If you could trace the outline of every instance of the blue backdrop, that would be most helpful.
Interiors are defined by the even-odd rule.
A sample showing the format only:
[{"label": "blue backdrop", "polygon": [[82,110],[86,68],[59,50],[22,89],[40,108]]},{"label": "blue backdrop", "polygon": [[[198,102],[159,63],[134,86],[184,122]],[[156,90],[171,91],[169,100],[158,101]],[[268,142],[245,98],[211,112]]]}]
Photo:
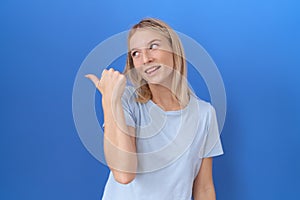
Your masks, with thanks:
[{"label": "blue backdrop", "polygon": [[[224,1],[137,1],[129,2],[85,0],[46,1],[40,0],[19,1],[15,0],[1,0],[0,7],[1,40],[0,107],[0,199],[56,200],[63,199],[81,200],[86,199],[100,199],[109,170],[89,154],[81,142],[75,128],[72,115],[72,89],[75,76],[83,60],[95,46],[112,35],[128,29],[143,17],[155,17],[163,19],[175,29],[188,35],[198,41],[209,53],[217,65],[223,78],[227,93],[228,109],[226,121],[222,134],[225,155],[214,159],[214,177],[218,200],[271,200],[296,199],[300,197],[300,162],[299,158],[300,148],[300,91],[299,87],[300,18],[298,1],[253,0],[245,1],[232,0]],[[198,81],[191,75],[192,82]]]}]

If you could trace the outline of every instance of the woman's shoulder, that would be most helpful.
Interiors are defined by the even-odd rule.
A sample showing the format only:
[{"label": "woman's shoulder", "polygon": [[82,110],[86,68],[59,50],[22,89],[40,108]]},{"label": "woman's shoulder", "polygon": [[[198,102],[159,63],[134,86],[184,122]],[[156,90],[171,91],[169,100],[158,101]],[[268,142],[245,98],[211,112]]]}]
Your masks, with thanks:
[{"label": "woman's shoulder", "polygon": [[123,98],[124,98],[128,99],[134,97],[135,99],[136,95],[135,88],[132,86],[128,86],[128,84],[125,88],[123,95],[122,99]]},{"label": "woman's shoulder", "polygon": [[137,105],[136,97],[137,97],[135,88],[131,86],[126,86],[124,92],[122,96],[122,101],[123,105],[126,105],[130,107],[136,107]]},{"label": "woman's shoulder", "polygon": [[199,110],[200,114],[209,114],[209,115],[215,112],[215,109],[213,105],[209,102],[202,99],[194,94],[191,94],[191,98],[193,98],[196,103],[195,105],[196,105],[198,109],[196,110]]}]

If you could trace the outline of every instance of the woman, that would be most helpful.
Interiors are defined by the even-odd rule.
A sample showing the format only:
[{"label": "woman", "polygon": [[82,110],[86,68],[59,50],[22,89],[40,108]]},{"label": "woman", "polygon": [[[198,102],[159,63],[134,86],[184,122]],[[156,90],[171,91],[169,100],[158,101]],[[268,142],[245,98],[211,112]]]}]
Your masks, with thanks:
[{"label": "woman", "polygon": [[[107,163],[111,171],[104,191],[103,200],[191,200],[216,200],[212,174],[212,157],[223,154],[222,146],[219,136],[215,111],[210,104],[199,99],[189,90],[186,78],[186,63],[181,43],[175,32],[165,23],[157,19],[149,18],[141,21],[130,30],[128,38],[128,53],[124,75],[114,69],[104,70],[100,79],[91,74],[85,76],[91,79],[102,94],[102,103],[104,114],[104,150]],[[132,83],[134,87],[126,86],[127,77]]]}]

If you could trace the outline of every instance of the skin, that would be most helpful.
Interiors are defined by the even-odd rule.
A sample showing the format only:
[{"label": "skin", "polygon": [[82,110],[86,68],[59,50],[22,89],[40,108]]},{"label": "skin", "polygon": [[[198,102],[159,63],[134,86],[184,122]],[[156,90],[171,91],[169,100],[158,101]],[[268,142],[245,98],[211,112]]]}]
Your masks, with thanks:
[{"label": "skin", "polygon": [[[126,79],[124,75],[113,69],[104,70],[100,79],[91,74],[86,75],[95,85],[102,95],[102,104],[104,112],[105,129],[104,134],[105,138],[104,143],[104,150],[108,165],[113,174],[115,179],[120,183],[126,184],[131,182],[135,177],[134,169],[136,169],[137,162],[135,156],[114,151],[110,147],[110,143],[127,152],[136,153],[135,134],[135,129],[126,125],[121,102],[121,97],[125,89]],[[166,111],[182,109],[179,103],[170,90],[173,66],[173,55],[167,39],[162,35],[154,31],[141,29],[136,31],[129,41],[130,49],[131,54],[135,68],[148,83],[152,94],[152,101]],[[195,200],[216,200],[212,174],[212,158],[204,158],[197,176],[194,181],[193,188],[193,196]],[[144,71],[154,66],[161,66],[152,74],[148,74]],[[121,171],[112,166],[118,166],[121,160],[123,166],[119,166],[119,169],[129,169],[132,173]],[[113,113],[119,113],[118,115]]]},{"label": "skin", "polygon": [[[169,43],[166,38],[162,35],[154,31],[140,29],[142,30],[137,30],[130,40],[129,44],[130,46],[133,63],[136,69],[147,82],[152,93],[152,101],[162,108],[164,110],[176,110],[181,109],[180,105],[170,90],[172,77],[173,65],[173,55],[172,50]],[[152,75],[148,75],[145,71],[152,66],[162,66]]]},{"label": "skin", "polygon": [[[104,115],[105,128],[104,131],[104,151],[106,160],[109,167],[112,172],[114,177],[119,183],[126,184],[130,183],[135,177],[135,173],[130,173],[136,171],[137,161],[135,154],[136,153],[135,134],[135,129],[126,125],[123,108],[122,109],[121,97],[124,91],[126,83],[126,79],[124,75],[113,69],[104,70],[100,79],[100,80],[94,75],[90,74],[86,75],[95,85],[102,95],[102,103]],[[120,149],[118,152],[117,148]]]},{"label": "skin", "polygon": [[204,158],[202,161],[202,163],[199,171],[197,176],[194,181],[193,188],[193,194],[194,200],[215,200],[216,198],[215,190],[213,180],[212,171],[213,159],[211,158]]}]

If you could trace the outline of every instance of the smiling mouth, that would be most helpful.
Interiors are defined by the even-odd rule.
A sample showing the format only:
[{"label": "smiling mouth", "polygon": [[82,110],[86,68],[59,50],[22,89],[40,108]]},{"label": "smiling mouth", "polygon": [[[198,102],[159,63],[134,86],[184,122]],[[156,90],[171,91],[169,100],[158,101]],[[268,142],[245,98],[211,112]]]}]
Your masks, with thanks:
[{"label": "smiling mouth", "polygon": [[162,66],[158,65],[160,66],[154,66],[149,68],[144,71],[146,74],[151,74],[160,68]]}]

